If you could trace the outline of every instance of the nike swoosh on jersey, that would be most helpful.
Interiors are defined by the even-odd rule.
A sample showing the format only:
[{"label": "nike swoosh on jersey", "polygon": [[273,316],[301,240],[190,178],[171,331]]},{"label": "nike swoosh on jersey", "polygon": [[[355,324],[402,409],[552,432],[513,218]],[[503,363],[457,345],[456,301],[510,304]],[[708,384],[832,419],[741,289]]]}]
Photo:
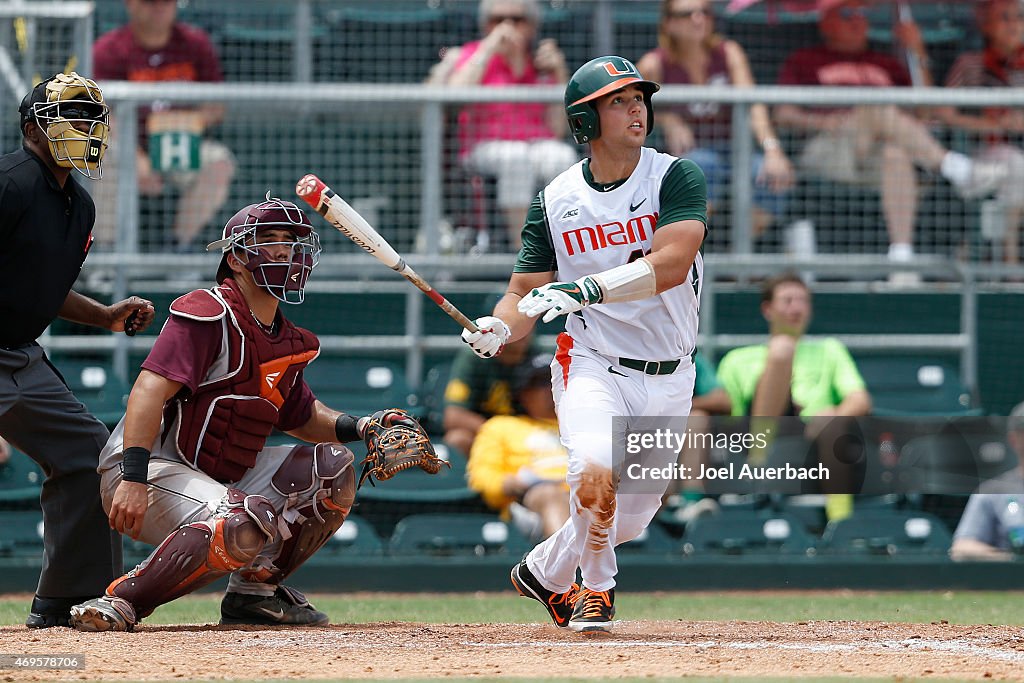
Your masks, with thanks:
[{"label": "nike swoosh on jersey", "polygon": [[647,198],[645,198],[635,205],[631,204],[629,209],[631,213],[635,211],[645,202]]},{"label": "nike swoosh on jersey", "polygon": [[609,365],[608,370],[611,374],[620,375],[618,376],[628,377],[628,375],[617,370],[613,366]]}]

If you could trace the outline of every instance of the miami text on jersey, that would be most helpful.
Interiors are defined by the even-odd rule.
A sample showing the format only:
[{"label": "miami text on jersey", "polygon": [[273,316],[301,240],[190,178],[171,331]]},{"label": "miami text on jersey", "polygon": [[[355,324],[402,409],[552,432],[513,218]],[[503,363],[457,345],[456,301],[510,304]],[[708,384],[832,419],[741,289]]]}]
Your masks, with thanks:
[{"label": "miami text on jersey", "polygon": [[605,223],[599,223],[594,226],[585,226],[564,231],[562,235],[568,255],[603,249],[610,246],[620,246],[648,240],[648,228],[652,236],[657,222],[658,214],[654,213],[630,218],[624,223],[619,221],[613,221]]}]

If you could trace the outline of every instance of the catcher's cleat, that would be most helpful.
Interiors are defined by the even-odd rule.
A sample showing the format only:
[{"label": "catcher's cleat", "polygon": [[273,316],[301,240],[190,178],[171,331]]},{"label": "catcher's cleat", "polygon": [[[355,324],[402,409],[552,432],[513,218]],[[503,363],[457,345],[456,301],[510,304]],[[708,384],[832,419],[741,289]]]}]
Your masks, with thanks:
[{"label": "catcher's cleat", "polygon": [[230,625],[281,625],[304,626],[325,626],[329,624],[329,616],[317,610],[308,602],[303,594],[295,589],[279,586],[273,596],[252,595],[230,592],[226,593],[221,604],[221,624]]},{"label": "catcher's cleat", "polygon": [[521,596],[527,597],[536,600],[545,606],[554,624],[558,627],[562,628],[566,627],[573,612],[572,603],[574,597],[579,589],[578,585],[574,583],[566,593],[556,593],[543,587],[529,569],[525,559],[511,569],[511,582]]},{"label": "catcher's cleat", "polygon": [[80,631],[94,632],[111,631],[132,631],[137,621],[135,610],[132,604],[122,598],[111,596],[103,596],[72,607],[70,613],[70,623],[72,627]]},{"label": "catcher's cleat", "polygon": [[615,612],[614,603],[614,588],[606,591],[595,591],[582,587],[573,599],[574,608],[568,625],[571,630],[583,633],[610,633]]}]

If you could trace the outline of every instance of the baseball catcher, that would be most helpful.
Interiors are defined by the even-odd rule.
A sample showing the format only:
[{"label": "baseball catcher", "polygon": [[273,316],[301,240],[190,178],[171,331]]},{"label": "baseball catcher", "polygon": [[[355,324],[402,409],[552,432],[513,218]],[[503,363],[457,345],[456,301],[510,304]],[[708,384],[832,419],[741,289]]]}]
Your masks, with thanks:
[{"label": "baseball catcher", "polygon": [[[436,473],[441,465],[420,426],[401,410],[384,410],[361,418],[334,410],[316,399],[302,374],[321,352],[317,336],[284,318],[279,303],[298,304],[304,300],[304,287],[321,251],[318,237],[306,215],[295,204],[268,196],[266,201],[244,207],[227,222],[221,239],[209,246],[223,253],[214,288],[196,290],[177,298],[131,392],[126,413],[100,454],[101,495],[112,529],[158,547],[144,562],[108,586],[103,597],[71,607],[71,625],[82,631],[128,631],[159,606],[230,574],[221,609],[222,624],[327,625],[329,618],[283,582],[338,531],[351,510],[357,488],[355,455],[343,444],[364,440],[369,451],[362,476],[385,480],[414,465]],[[305,444],[267,446],[274,428]]]}]

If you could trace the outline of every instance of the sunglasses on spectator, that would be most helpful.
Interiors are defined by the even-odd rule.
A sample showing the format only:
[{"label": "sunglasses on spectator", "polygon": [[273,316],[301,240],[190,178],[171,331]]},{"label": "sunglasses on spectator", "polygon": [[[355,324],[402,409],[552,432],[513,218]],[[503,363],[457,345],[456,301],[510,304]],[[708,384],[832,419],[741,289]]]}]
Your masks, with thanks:
[{"label": "sunglasses on spectator", "polygon": [[667,14],[668,19],[689,19],[698,14],[705,16],[710,16],[710,11],[706,8],[695,8],[697,9],[686,10],[672,11]]},{"label": "sunglasses on spectator", "polygon": [[529,22],[529,18],[523,15],[493,15],[488,18],[488,23],[499,24],[508,21],[512,22],[516,24],[521,24]]}]

